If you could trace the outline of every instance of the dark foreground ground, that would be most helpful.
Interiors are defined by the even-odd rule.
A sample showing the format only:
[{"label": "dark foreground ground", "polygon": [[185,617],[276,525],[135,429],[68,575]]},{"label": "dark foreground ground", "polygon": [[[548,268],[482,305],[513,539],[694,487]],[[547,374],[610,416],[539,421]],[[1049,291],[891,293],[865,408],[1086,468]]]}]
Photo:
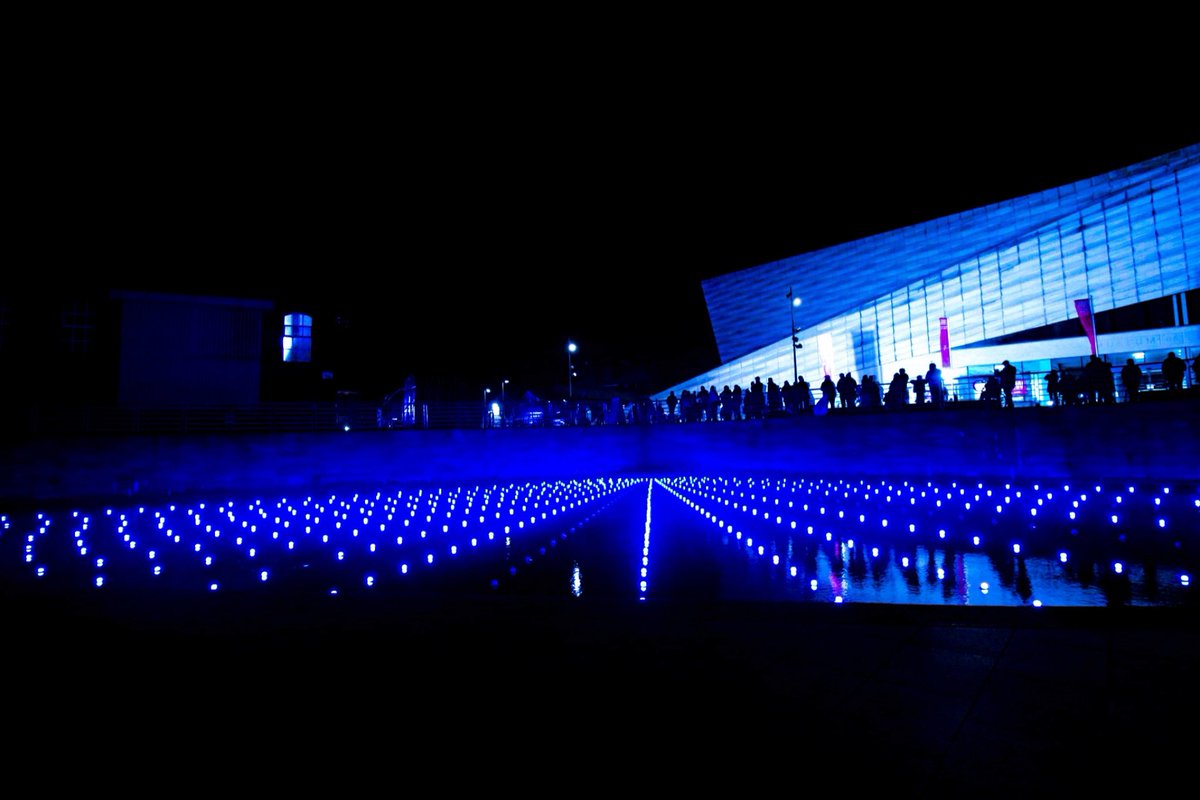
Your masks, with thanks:
[{"label": "dark foreground ground", "polygon": [[222,598],[198,603],[113,598],[84,606],[8,595],[3,616],[9,771],[49,787],[325,794],[515,792],[803,794],[810,791],[908,796],[970,791],[970,796],[1048,796],[1134,785],[1139,790],[1193,787],[1200,667],[1200,627],[1193,609],[986,609],[861,605],[601,603],[572,599],[493,597],[325,598],[315,601]]}]

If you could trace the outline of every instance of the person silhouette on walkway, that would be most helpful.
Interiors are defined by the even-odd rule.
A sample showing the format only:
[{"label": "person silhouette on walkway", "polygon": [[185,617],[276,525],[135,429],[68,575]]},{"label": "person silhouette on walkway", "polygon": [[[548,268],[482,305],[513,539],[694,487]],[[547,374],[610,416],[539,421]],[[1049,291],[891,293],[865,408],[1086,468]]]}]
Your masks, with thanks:
[{"label": "person silhouette on walkway", "polygon": [[1003,360],[1003,365],[999,373],[999,378],[1000,388],[1003,394],[1003,405],[1007,408],[1015,408],[1013,395],[1017,376],[1017,368],[1007,360]]},{"label": "person silhouette on walkway", "polygon": [[759,376],[755,376],[748,390],[749,393],[746,399],[746,417],[749,419],[761,419],[764,417],[766,400],[764,391],[764,387]]},{"label": "person silhouette on walkway", "polygon": [[666,399],[668,412],[668,419],[671,423],[676,421],[676,410],[678,405],[679,399],[672,390]]},{"label": "person silhouette on walkway", "polygon": [[779,385],[774,382],[773,377],[769,377],[766,386],[767,406],[768,416],[774,417],[779,415],[782,410],[782,400],[781,391]]},{"label": "person silhouette on walkway", "polygon": [[799,413],[811,410],[813,403],[811,388],[809,384],[802,375],[799,375],[793,390],[796,401],[796,411]]},{"label": "person silhouette on walkway", "polygon": [[1172,393],[1182,391],[1182,383],[1186,365],[1184,361],[1177,356],[1174,351],[1170,351],[1162,363],[1162,371],[1167,383],[1167,390]]},{"label": "person silhouette on walkway", "polygon": [[1001,403],[1002,386],[1000,378],[1000,370],[996,369],[987,379],[981,394],[981,399],[985,405],[999,407]]},{"label": "person silhouette on walkway", "polygon": [[936,408],[941,408],[945,400],[945,390],[940,369],[934,363],[930,363],[925,378],[929,387],[932,405]]},{"label": "person silhouette on walkway", "polygon": [[1057,384],[1061,399],[1061,404],[1067,406],[1074,406],[1079,404],[1079,394],[1080,388],[1073,374],[1060,365],[1059,368],[1059,376]]},{"label": "person silhouette on walkway", "polygon": [[923,375],[919,374],[911,381],[914,391],[914,402],[918,405],[923,405],[926,401],[926,395],[927,381]]},{"label": "person silhouette on walkway", "polygon": [[1143,372],[1135,362],[1133,358],[1128,358],[1121,371],[1121,380],[1125,395],[1126,402],[1135,402],[1138,398],[1143,378]]},{"label": "person silhouette on walkway", "polygon": [[856,396],[859,388],[858,383],[853,377],[851,373],[839,373],[839,378],[835,385],[836,391],[841,401],[842,408],[853,408],[856,404]]},{"label": "person silhouette on walkway", "polygon": [[1056,406],[1061,405],[1062,401],[1059,384],[1059,373],[1053,368],[1045,375],[1046,387],[1050,402]]},{"label": "person silhouette on walkway", "polygon": [[824,403],[826,411],[832,409],[834,404],[834,399],[837,392],[836,387],[830,375],[826,374],[823,381],[820,386],[822,394],[822,399]]}]

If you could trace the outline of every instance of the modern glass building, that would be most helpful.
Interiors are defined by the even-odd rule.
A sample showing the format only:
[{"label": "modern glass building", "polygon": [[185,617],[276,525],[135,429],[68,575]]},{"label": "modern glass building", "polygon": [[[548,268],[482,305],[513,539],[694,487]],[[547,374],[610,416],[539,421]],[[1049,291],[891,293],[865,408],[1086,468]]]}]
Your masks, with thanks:
[{"label": "modern glass building", "polygon": [[1144,369],[1149,391],[1162,387],[1158,365],[1171,351],[1189,363],[1184,386],[1197,380],[1190,366],[1200,351],[1200,148],[1198,144],[1129,167],[1059,187],[708,279],[702,286],[722,365],[654,395],[657,399],[701,387],[748,386],[755,377],[781,384],[802,376],[815,390],[826,374],[874,375],[884,387],[902,366],[914,378],[935,362],[942,370],[949,392],[962,400],[974,399],[986,378],[1007,359],[1019,368],[1017,402],[1025,405],[1049,403],[1042,377],[1051,369],[1079,370],[1095,353],[1116,371],[1131,357]]}]

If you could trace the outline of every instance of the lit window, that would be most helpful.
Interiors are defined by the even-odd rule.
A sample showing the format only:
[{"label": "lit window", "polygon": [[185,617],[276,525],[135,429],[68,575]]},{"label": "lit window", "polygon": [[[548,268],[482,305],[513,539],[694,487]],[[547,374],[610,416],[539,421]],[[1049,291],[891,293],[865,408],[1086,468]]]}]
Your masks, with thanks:
[{"label": "lit window", "polygon": [[282,345],[283,362],[311,362],[312,335],[312,319],[310,315],[302,314],[287,314],[284,318]]}]

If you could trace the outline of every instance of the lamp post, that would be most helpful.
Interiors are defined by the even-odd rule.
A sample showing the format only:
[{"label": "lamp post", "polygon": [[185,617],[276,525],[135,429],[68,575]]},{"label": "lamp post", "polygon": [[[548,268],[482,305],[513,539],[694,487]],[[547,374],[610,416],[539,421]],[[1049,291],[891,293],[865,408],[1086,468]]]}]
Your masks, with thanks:
[{"label": "lamp post", "polygon": [[568,396],[569,398],[573,397],[573,377],[574,377],[572,356],[577,349],[577,345],[572,341],[568,340],[567,346],[568,358]]},{"label": "lamp post", "polygon": [[483,404],[482,427],[486,429],[488,426],[489,418],[488,397],[490,394],[490,388],[486,387],[483,390]]},{"label": "lamp post", "polygon": [[500,405],[501,413],[501,427],[505,427],[506,413],[506,409],[505,388],[510,381],[507,379],[502,379],[501,386],[501,401]]},{"label": "lamp post", "polygon": [[789,300],[789,309],[791,317],[791,332],[794,375],[793,380],[793,387],[798,383],[798,370],[797,351],[802,348],[798,335],[800,329],[796,327],[794,313],[795,309],[801,305],[801,298],[793,295],[792,287],[790,286],[786,296]]}]

